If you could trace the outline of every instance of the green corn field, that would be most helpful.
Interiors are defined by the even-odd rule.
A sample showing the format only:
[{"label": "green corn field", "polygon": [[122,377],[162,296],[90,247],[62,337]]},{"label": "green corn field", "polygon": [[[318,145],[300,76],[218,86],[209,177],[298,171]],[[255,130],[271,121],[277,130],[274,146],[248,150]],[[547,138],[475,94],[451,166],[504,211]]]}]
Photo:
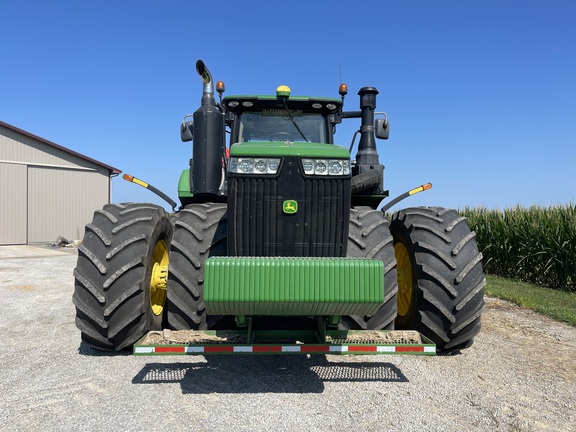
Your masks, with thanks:
[{"label": "green corn field", "polygon": [[517,207],[503,210],[491,210],[484,208],[466,208],[460,211],[461,215],[467,217],[471,229],[476,232],[479,247],[483,254],[485,272],[491,274],[533,283],[538,285],[572,291],[576,291],[576,205],[572,204],[546,207],[534,206],[527,208]]}]

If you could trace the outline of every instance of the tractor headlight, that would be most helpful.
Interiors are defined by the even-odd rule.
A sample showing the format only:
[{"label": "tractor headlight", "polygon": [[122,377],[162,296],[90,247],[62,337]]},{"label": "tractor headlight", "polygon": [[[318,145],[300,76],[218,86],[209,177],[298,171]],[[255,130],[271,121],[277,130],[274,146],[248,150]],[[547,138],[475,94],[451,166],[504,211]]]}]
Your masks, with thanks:
[{"label": "tractor headlight", "polygon": [[252,171],[254,167],[254,161],[251,159],[243,159],[239,161],[238,166],[238,170],[239,172],[248,173],[252,172]]},{"label": "tractor headlight", "polygon": [[302,166],[306,175],[320,175],[343,176],[350,175],[350,164],[349,160],[345,160],[337,159],[339,160],[313,159],[302,159]]},{"label": "tractor headlight", "polygon": [[328,168],[330,176],[331,175],[341,175],[339,174],[343,171],[343,167],[341,162],[337,161],[331,161],[329,164]]},{"label": "tractor headlight", "polygon": [[278,158],[244,158],[230,157],[228,164],[228,171],[232,173],[247,174],[277,174],[281,160]]}]

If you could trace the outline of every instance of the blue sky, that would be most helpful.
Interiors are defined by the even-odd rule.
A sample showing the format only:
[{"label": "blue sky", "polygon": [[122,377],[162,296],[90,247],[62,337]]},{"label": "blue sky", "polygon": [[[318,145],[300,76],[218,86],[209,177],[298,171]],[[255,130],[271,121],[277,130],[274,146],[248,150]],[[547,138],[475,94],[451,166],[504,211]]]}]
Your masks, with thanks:
[{"label": "blue sky", "polygon": [[[385,185],[393,197],[424,182],[433,182],[433,190],[416,195],[395,208],[411,205],[437,205],[459,208],[482,205],[490,208],[575,203],[576,197],[576,2],[568,0],[398,1],[183,1],[1,1],[0,120],[137,176],[176,198],[178,178],[191,156],[191,145],[180,141],[178,129],[183,115],[197,110],[203,85],[195,72],[196,59],[203,59],[215,78],[226,82],[227,94],[271,94],[280,83],[291,86],[292,94],[337,97],[340,75],[349,88],[345,109],[358,110],[357,90],[366,85],[378,87],[378,110],[387,111],[391,124],[390,140],[378,142],[381,163],[385,165]],[[149,192],[118,177],[113,180],[112,202],[137,201],[164,203]],[[358,125],[352,118],[338,127],[336,141],[347,148]]]}]

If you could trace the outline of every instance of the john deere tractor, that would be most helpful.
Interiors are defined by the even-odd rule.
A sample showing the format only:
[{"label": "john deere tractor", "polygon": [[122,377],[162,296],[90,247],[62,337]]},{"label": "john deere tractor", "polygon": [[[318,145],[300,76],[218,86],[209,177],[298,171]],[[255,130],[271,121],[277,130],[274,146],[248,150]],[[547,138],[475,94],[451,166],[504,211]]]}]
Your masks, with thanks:
[{"label": "john deere tractor", "polygon": [[[83,341],[94,348],[106,350],[129,349],[150,331],[162,330],[246,334],[245,343],[266,342],[324,343],[355,331],[414,330],[445,352],[469,347],[480,328],[485,281],[475,235],[455,210],[437,207],[412,207],[395,212],[389,221],[386,212],[399,201],[432,185],[419,186],[389,202],[375,139],[388,139],[390,126],[386,114],[375,111],[377,88],[365,86],[359,90],[359,111],[343,110],[347,87],[341,84],[338,98],[292,96],[289,87],[279,86],[274,95],[224,96],[224,83],[215,83],[201,59],[195,66],[204,86],[200,106],[194,114],[185,116],[180,127],[182,141],[193,141],[193,156],[178,185],[180,206],[148,184],[125,174],[125,178],[158,193],[171,203],[174,212],[168,213],[160,206],[144,203],[109,204],[95,213],[79,248],[73,299],[77,311],[76,321]],[[334,132],[343,119],[360,118],[360,126],[349,148],[334,144]],[[358,133],[357,153],[350,158]]]}]

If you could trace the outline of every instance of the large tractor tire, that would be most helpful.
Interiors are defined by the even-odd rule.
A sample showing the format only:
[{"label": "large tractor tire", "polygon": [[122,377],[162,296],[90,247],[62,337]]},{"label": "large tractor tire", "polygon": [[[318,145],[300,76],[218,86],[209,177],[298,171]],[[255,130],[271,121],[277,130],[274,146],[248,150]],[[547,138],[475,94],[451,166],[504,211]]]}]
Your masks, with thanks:
[{"label": "large tractor tire", "polygon": [[207,317],[203,299],[204,265],[206,259],[211,256],[225,256],[227,252],[227,204],[213,203],[208,204],[190,204],[180,211],[175,221],[175,229],[170,254],[167,312],[168,325],[174,330],[193,329],[205,330],[215,325],[219,317]]},{"label": "large tractor tire", "polygon": [[127,204],[110,204],[95,212],[92,223],[86,226],[85,235],[79,249],[77,265],[74,271],[75,285],[73,299],[76,309],[76,325],[81,331],[82,340],[94,348],[104,350],[120,350],[131,347],[135,342],[150,330],[161,329],[165,307],[169,250],[173,229],[167,214],[161,207],[152,204],[131,203]]},{"label": "large tractor tire", "polygon": [[359,257],[382,260],[384,265],[384,304],[374,316],[351,316],[343,318],[343,327],[380,330],[390,330],[394,329],[398,288],[396,272],[396,261],[394,253],[393,239],[390,233],[388,220],[381,211],[368,208],[351,209],[350,219],[348,248],[347,257]]},{"label": "large tractor tire", "polygon": [[420,207],[401,210],[393,216],[390,227],[393,238],[397,263],[398,285],[398,315],[396,321],[396,329],[416,330],[434,341],[439,351],[456,351],[472,345],[474,336],[480,331],[480,319],[483,308],[485,280],[482,267],[482,255],[478,250],[474,231],[470,231],[466,218],[460,217],[455,210],[433,207]]}]

